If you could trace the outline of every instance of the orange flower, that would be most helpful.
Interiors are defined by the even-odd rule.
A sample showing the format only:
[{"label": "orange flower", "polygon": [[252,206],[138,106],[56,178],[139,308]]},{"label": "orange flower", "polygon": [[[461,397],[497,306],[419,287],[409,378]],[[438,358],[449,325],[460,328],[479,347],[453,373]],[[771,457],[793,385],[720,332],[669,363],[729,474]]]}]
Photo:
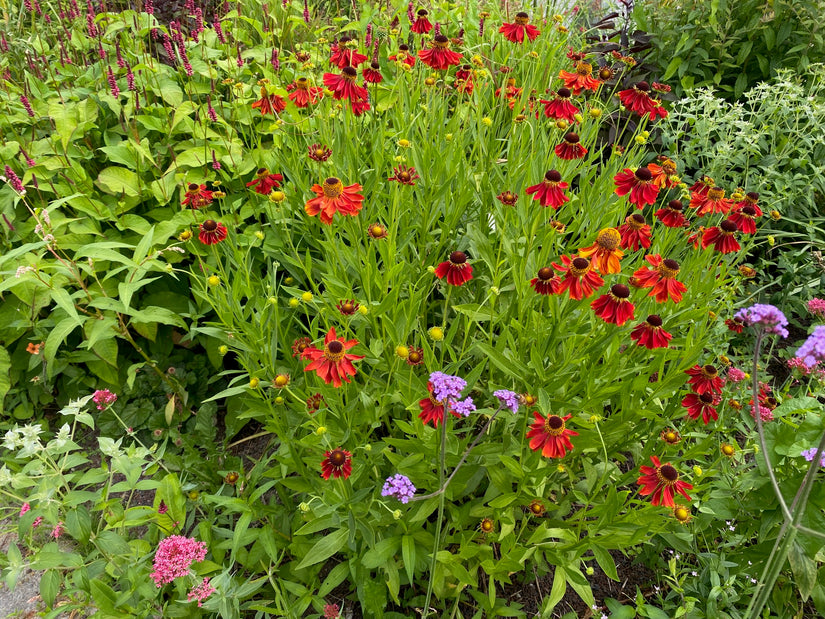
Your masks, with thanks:
[{"label": "orange flower", "polygon": [[600,82],[596,79],[592,77],[592,65],[583,61],[579,61],[576,66],[576,72],[572,73],[562,70],[559,73],[559,78],[563,80],[565,86],[572,91],[574,95],[579,95],[584,90],[596,91],[600,87]]},{"label": "orange flower", "polygon": [[254,109],[258,108],[262,115],[272,114],[275,115],[285,109],[286,104],[283,98],[278,95],[274,94],[271,95],[267,94],[265,87],[261,87],[261,99],[252,103],[251,107]]},{"label": "orange flower", "polygon": [[310,217],[320,214],[321,222],[328,225],[332,223],[333,215],[337,212],[343,215],[356,216],[363,206],[364,196],[358,193],[363,187],[359,184],[355,184],[345,187],[339,178],[329,176],[322,185],[316,184],[311,187],[316,196],[305,203],[305,210]]},{"label": "orange flower", "polygon": [[588,247],[579,249],[579,256],[585,258],[590,258],[593,268],[602,275],[614,273],[618,273],[621,271],[620,260],[624,254],[618,247],[621,241],[621,235],[617,229],[613,228],[605,228],[600,231],[594,244]]},{"label": "orange flower", "polygon": [[36,344],[30,342],[27,346],[26,351],[31,354],[35,355],[39,354],[41,349],[44,344],[43,342]]},{"label": "orange flower", "polygon": [[568,451],[572,451],[573,447],[568,436],[578,436],[577,432],[567,429],[565,424],[573,415],[562,417],[550,414],[545,418],[537,412],[533,412],[535,420],[531,425],[526,437],[530,439],[529,446],[534,451],[541,450],[543,456],[553,458],[562,458]]}]

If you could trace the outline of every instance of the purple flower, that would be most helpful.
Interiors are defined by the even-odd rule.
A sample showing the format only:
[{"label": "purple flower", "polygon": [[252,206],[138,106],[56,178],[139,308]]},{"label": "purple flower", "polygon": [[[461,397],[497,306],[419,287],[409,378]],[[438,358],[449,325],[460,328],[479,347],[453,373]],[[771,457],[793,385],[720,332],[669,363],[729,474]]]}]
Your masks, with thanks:
[{"label": "purple flower", "polygon": [[452,412],[467,417],[477,409],[471,397],[468,397],[463,400],[456,401],[452,405]]},{"label": "purple flower", "polygon": [[518,394],[508,390],[496,390],[493,394],[500,402],[502,408],[507,407],[514,413],[518,412],[519,405]]},{"label": "purple flower", "polygon": [[785,339],[788,335],[787,327],[788,322],[785,316],[779,309],[772,305],[766,304],[755,304],[752,306],[738,311],[735,315],[735,319],[741,319],[746,325],[751,326],[763,327],[766,333],[776,334],[780,335]]},{"label": "purple flower", "polygon": [[[801,455],[809,462],[813,461],[817,451],[817,448],[810,448],[810,449],[802,451]],[[825,450],[820,455],[820,465],[825,468]]]},{"label": "purple flower", "polygon": [[821,362],[825,361],[825,326],[817,326],[805,342],[797,351],[796,356],[801,358],[807,367],[811,368]]},{"label": "purple flower", "polygon": [[19,194],[26,193],[22,182],[12,168],[7,164],[4,169],[8,184]]},{"label": "purple flower", "polygon": [[415,493],[416,489],[408,477],[400,474],[395,474],[387,479],[383,487],[381,494],[383,496],[392,496],[404,504],[408,503]]},{"label": "purple flower", "polygon": [[433,393],[436,401],[441,402],[449,399],[455,401],[460,397],[461,392],[467,385],[466,381],[459,377],[448,375],[442,372],[438,371],[430,374],[430,381],[433,386]]}]

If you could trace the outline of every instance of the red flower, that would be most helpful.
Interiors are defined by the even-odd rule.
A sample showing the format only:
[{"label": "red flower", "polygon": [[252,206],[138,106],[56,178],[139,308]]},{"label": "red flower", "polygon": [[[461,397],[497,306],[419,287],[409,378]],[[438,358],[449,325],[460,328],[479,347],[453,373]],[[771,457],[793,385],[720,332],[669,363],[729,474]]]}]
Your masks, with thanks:
[{"label": "red flower", "polygon": [[633,276],[639,288],[653,288],[648,296],[655,296],[656,301],[662,303],[671,298],[676,304],[681,301],[683,293],[687,291],[686,286],[675,279],[679,272],[679,265],[677,261],[670,259],[663,260],[659,254],[645,256],[646,261],[654,268],[643,268],[636,271]]},{"label": "red flower", "polygon": [[340,70],[348,66],[356,67],[367,60],[367,56],[357,52],[357,50],[350,47],[352,44],[357,46],[357,42],[353,42],[349,37],[342,37],[338,43],[331,46],[331,52],[330,63],[336,65]]},{"label": "red flower", "polygon": [[653,106],[649,113],[649,118],[650,122],[655,121],[657,116],[659,116],[663,119],[668,116],[668,112],[664,107],[659,99],[650,98]]},{"label": "red flower", "polygon": [[734,212],[738,212],[747,206],[751,206],[755,211],[754,217],[760,217],[764,214],[758,204],[759,194],[755,192],[748,192],[742,201],[736,203],[733,207]]},{"label": "red flower", "polygon": [[578,433],[566,428],[566,423],[573,415],[568,415],[563,418],[557,415],[550,414],[545,418],[537,412],[533,412],[535,420],[526,436],[530,439],[529,447],[536,452],[540,449],[543,456],[553,458],[563,458],[567,451],[572,451],[573,447],[568,436],[578,436]]},{"label": "red flower", "polygon": [[298,108],[305,108],[318,102],[323,96],[323,88],[311,86],[310,82],[305,77],[301,77],[294,82],[287,86],[287,90],[291,92],[288,97]]},{"label": "red flower", "polygon": [[323,82],[329,89],[333,91],[333,96],[335,100],[348,99],[354,102],[357,101],[365,101],[368,97],[368,91],[355,83],[358,74],[356,69],[352,67],[345,67],[340,75],[329,73],[324,73],[323,78]]},{"label": "red flower", "polygon": [[403,44],[399,46],[399,51],[395,54],[389,56],[389,60],[397,62],[402,62],[406,64],[410,67],[414,66],[416,62],[416,57],[410,53],[409,47]]},{"label": "red flower", "polygon": [[416,366],[421,364],[424,360],[424,353],[422,348],[413,346],[409,346],[409,352],[406,359],[406,363],[411,366]]},{"label": "red flower", "polygon": [[677,228],[686,227],[688,223],[683,213],[683,204],[679,199],[673,199],[665,207],[656,211],[655,216],[666,226],[672,228]]},{"label": "red flower", "polygon": [[[433,386],[431,382],[428,383],[429,396],[419,401],[420,410],[419,417],[425,425],[431,422],[437,428],[444,420],[444,402],[435,400],[433,394]],[[454,417],[461,417],[451,409],[450,412]]]},{"label": "red flower", "polygon": [[407,185],[415,186],[415,182],[414,181],[419,178],[414,167],[409,167],[401,164],[400,166],[393,168],[394,174],[393,176],[388,178],[388,180]]},{"label": "red flower", "polygon": [[632,340],[636,341],[638,346],[643,346],[651,350],[658,348],[667,348],[673,336],[662,328],[662,319],[657,315],[649,315],[645,322],[642,322],[633,329],[630,336]]},{"label": "red flower", "polygon": [[301,355],[302,360],[311,360],[310,364],[303,371],[316,371],[319,377],[327,384],[332,383],[335,388],[342,386],[342,382],[350,382],[349,376],[353,376],[357,373],[352,363],[353,360],[363,359],[364,355],[355,355],[345,352],[358,344],[357,340],[346,340],[336,337],[335,327],[331,327],[324,340],[324,350],[312,346],[305,348]]},{"label": "red flower", "polygon": [[649,163],[647,166],[652,175],[652,182],[661,188],[671,188],[676,187],[679,183],[677,175],[677,170],[675,162],[664,156],[659,157],[661,164]]},{"label": "red flower", "polygon": [[182,201],[182,205],[190,206],[193,209],[197,209],[210,204],[214,201],[213,192],[207,189],[207,185],[203,184],[199,185],[195,183],[192,183],[187,186],[184,199]]},{"label": "red flower", "polygon": [[646,222],[644,216],[640,213],[634,213],[626,218],[625,222],[618,230],[621,236],[620,248],[637,250],[641,247],[646,249],[650,247],[652,239],[650,226]]},{"label": "red flower", "polygon": [[640,470],[643,475],[638,478],[637,483],[643,487],[639,492],[642,496],[654,495],[651,502],[653,506],[663,505],[671,508],[675,507],[674,498],[675,492],[679,493],[690,502],[691,498],[686,491],[692,489],[692,485],[685,482],[679,481],[679,473],[670,463],[662,464],[656,456],[651,456],[651,461],[655,468],[641,465]]},{"label": "red flower", "polygon": [[336,308],[337,308],[340,314],[347,316],[354,315],[358,309],[360,305],[353,299],[345,299],[336,304]]},{"label": "red flower", "polygon": [[462,59],[462,55],[449,49],[450,45],[450,41],[446,36],[440,35],[436,35],[433,39],[431,49],[418,50],[418,57],[426,64],[430,67],[437,70],[446,70],[452,65],[459,65]]},{"label": "red flower", "polygon": [[428,34],[433,28],[432,23],[427,19],[428,15],[428,11],[424,9],[417,10],[417,16],[415,21],[411,27],[411,32],[418,34]]},{"label": "red flower", "polygon": [[558,89],[552,100],[540,100],[540,103],[544,104],[544,115],[548,118],[552,118],[557,120],[562,119],[572,123],[576,122],[575,115],[580,112],[579,108],[570,102],[572,92],[566,86]]},{"label": "red flower", "polygon": [[357,117],[362,115],[365,112],[371,109],[370,104],[368,100],[363,100],[359,101],[351,100],[351,108],[353,115]]},{"label": "red flower", "polygon": [[300,356],[306,348],[308,348],[311,344],[310,338],[306,337],[300,337],[295,339],[292,345],[293,357]]},{"label": "red flower", "polygon": [[518,199],[518,195],[508,190],[501,193],[496,198],[505,205],[510,206],[514,206]]},{"label": "red flower", "polygon": [[550,267],[544,267],[538,270],[537,277],[530,281],[531,286],[537,294],[546,295],[557,294],[559,291],[559,286],[561,283],[561,279],[556,275]]},{"label": "red flower", "polygon": [[719,227],[712,227],[706,230],[702,236],[701,244],[703,249],[705,249],[712,244],[715,250],[723,254],[733,253],[740,250],[741,248],[734,235],[738,228],[736,223],[728,219],[721,222]]},{"label": "red flower", "polygon": [[226,227],[224,224],[211,220],[205,220],[200,226],[200,231],[198,237],[201,242],[207,245],[214,245],[226,239],[228,232]]},{"label": "red flower", "polygon": [[756,218],[761,217],[761,212],[755,205],[739,202],[732,207],[732,213],[728,219],[736,225],[739,231],[745,234],[755,234],[756,230]]},{"label": "red flower", "polygon": [[308,147],[309,154],[309,158],[315,161],[322,162],[327,161],[332,154],[332,151],[327,147],[321,144],[316,143]]},{"label": "red flower", "polygon": [[280,183],[283,179],[282,175],[270,173],[268,169],[264,168],[259,168],[256,174],[256,178],[246,184],[247,187],[254,187],[257,194],[268,195],[275,189],[279,187]]},{"label": "red flower", "polygon": [[564,135],[563,142],[555,147],[554,151],[559,158],[566,160],[571,160],[583,158],[588,151],[580,142],[579,134],[573,132],[569,132]]},{"label": "red flower", "polygon": [[703,216],[707,214],[726,214],[732,207],[733,201],[725,198],[725,190],[717,187],[710,187],[705,194],[694,191],[691,195],[690,207],[697,209],[697,216]]},{"label": "red flower", "polygon": [[650,87],[648,83],[644,81],[639,81],[632,89],[622,90],[617,94],[622,104],[628,109],[641,116],[653,112],[655,105],[649,94]]},{"label": "red flower", "polygon": [[367,66],[363,68],[362,73],[363,77],[366,82],[375,84],[380,83],[384,80],[380,72],[380,66],[378,62],[374,62]]},{"label": "red flower", "polygon": [[703,366],[696,365],[684,372],[691,377],[688,384],[695,393],[701,395],[705,393],[717,394],[721,393],[724,382],[713,365],[708,364]]},{"label": "red flower", "polygon": [[339,447],[331,451],[326,451],[325,456],[321,463],[322,471],[321,475],[325,480],[329,480],[331,476],[337,479],[341,477],[345,479],[349,478],[352,472],[351,453]]},{"label": "red flower", "polygon": [[734,317],[733,319],[726,319],[725,324],[729,329],[735,333],[739,334],[743,332],[744,328],[744,323],[743,319],[738,317]]},{"label": "red flower", "polygon": [[709,192],[710,188],[714,187],[715,183],[713,179],[707,176],[703,176],[693,184],[689,189],[692,194],[695,193],[699,194],[703,196]]},{"label": "red flower", "polygon": [[634,305],[629,300],[630,291],[628,287],[622,284],[614,284],[608,293],[601,296],[591,303],[592,308],[598,317],[602,318],[605,322],[621,326],[626,322],[634,318]]},{"label": "red flower", "polygon": [[568,183],[561,181],[561,175],[555,170],[549,170],[545,175],[543,181],[539,184],[527,188],[526,192],[528,195],[535,194],[532,200],[538,200],[543,207],[551,206],[556,210],[563,204],[569,201],[569,197],[566,196],[563,191],[569,187]]},{"label": "red flower", "polygon": [[562,70],[559,73],[559,78],[563,80],[565,86],[572,91],[574,95],[579,95],[584,90],[590,90],[595,92],[599,87],[601,83],[596,79],[592,77],[592,65],[583,61],[579,61],[576,66],[576,72],[572,73]]},{"label": "red flower", "polygon": [[[516,82],[515,78],[508,78],[506,82],[506,87],[504,91],[505,96],[508,101],[508,105],[510,109],[514,109],[515,103],[521,95],[524,89],[515,87]],[[499,88],[493,93],[496,98],[500,97],[503,88]]]},{"label": "red flower", "polygon": [[616,186],[615,193],[619,196],[623,196],[630,193],[629,201],[640,209],[647,205],[655,202],[659,192],[659,187],[652,182],[652,172],[646,167],[640,167],[634,173],[630,168],[625,168],[622,173],[617,174],[614,178]]},{"label": "red flower", "polygon": [[537,38],[541,31],[534,26],[529,24],[529,14],[522,12],[516,14],[514,23],[503,23],[498,32],[502,34],[510,41],[516,43],[523,43],[526,35],[532,43]]},{"label": "red flower", "polygon": [[591,296],[604,284],[604,280],[593,270],[590,261],[581,257],[571,258],[563,254],[561,259],[565,266],[552,263],[553,267],[563,275],[558,287],[559,294],[569,290],[570,299],[577,300]]},{"label": "red flower", "polygon": [[466,254],[460,251],[453,251],[450,255],[448,260],[439,264],[433,273],[440,279],[446,278],[448,284],[456,286],[460,286],[472,279],[472,266],[468,263]]},{"label": "red flower", "polygon": [[364,196],[358,193],[363,188],[359,183],[344,187],[342,182],[336,177],[328,177],[322,185],[314,184],[311,189],[317,195],[305,204],[305,210],[310,217],[320,214],[320,219],[323,224],[331,225],[334,213],[353,216],[357,215],[363,205]]},{"label": "red flower", "polygon": [[602,275],[614,273],[618,273],[621,271],[620,260],[624,255],[622,251],[618,248],[621,240],[621,234],[614,228],[605,228],[600,231],[594,244],[588,247],[579,249],[578,255],[583,258],[590,258],[593,268]]},{"label": "red flower", "polygon": [[718,414],[715,407],[721,402],[721,397],[710,393],[704,393],[700,395],[696,393],[689,393],[684,398],[681,403],[683,407],[687,408],[687,413],[690,418],[696,420],[701,413],[704,424],[707,425],[711,419],[718,420]]},{"label": "red flower", "polygon": [[286,106],[286,103],[283,98],[276,94],[267,94],[265,87],[262,87],[260,93],[262,98],[252,103],[251,107],[254,109],[258,108],[262,115],[272,114],[275,115],[284,110]]}]

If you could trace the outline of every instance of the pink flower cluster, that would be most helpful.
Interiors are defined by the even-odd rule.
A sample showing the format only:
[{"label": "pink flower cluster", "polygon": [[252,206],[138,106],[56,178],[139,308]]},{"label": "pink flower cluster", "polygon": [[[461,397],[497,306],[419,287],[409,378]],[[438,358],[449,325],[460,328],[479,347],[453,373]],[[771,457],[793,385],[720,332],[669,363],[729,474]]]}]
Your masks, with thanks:
[{"label": "pink flower cluster", "polygon": [[98,410],[103,410],[113,403],[117,400],[117,395],[111,392],[107,389],[94,391],[93,400],[96,405]]},{"label": "pink flower cluster", "polygon": [[811,314],[820,318],[825,318],[825,299],[818,298],[814,298],[809,300],[807,304],[807,309]]},{"label": "pink flower cluster", "polygon": [[158,545],[153,564],[154,570],[150,575],[158,587],[171,582],[176,578],[187,575],[192,563],[204,561],[207,550],[206,544],[197,540],[178,535],[173,535],[162,540]]},{"label": "pink flower cluster", "polygon": [[198,604],[198,608],[202,606],[202,602],[207,599],[210,595],[216,591],[214,587],[209,582],[209,578],[205,577],[200,585],[194,586],[187,596],[187,601],[197,600]]},{"label": "pink flower cluster", "polygon": [[746,379],[746,373],[740,369],[732,367],[727,371],[727,379],[734,383],[738,383]]}]

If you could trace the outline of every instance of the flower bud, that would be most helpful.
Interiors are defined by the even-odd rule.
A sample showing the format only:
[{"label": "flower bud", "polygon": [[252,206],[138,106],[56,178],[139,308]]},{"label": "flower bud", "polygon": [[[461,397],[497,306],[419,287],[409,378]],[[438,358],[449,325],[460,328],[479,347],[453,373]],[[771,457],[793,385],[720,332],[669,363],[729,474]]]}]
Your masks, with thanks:
[{"label": "flower bud", "polygon": [[307,303],[311,302],[313,299],[313,294],[310,292],[304,292],[301,296],[302,301],[306,302]]},{"label": "flower bud", "polygon": [[211,275],[213,276],[208,277],[207,281],[210,286],[218,286],[221,282],[219,276],[215,275]]},{"label": "flower bud", "polygon": [[444,333],[442,328],[438,327],[433,327],[429,329],[428,333],[431,339],[435,341],[442,341],[444,337]]}]

